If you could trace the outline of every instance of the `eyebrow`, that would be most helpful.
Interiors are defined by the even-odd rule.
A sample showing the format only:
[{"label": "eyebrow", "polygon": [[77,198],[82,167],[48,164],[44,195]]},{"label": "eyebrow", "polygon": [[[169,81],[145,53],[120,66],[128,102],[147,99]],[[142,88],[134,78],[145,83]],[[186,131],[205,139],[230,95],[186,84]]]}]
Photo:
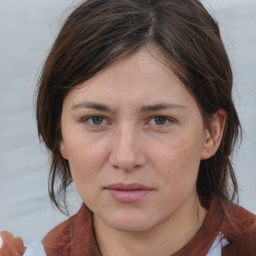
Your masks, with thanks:
[{"label": "eyebrow", "polygon": [[103,104],[92,102],[85,101],[81,103],[79,103],[71,107],[71,110],[75,110],[81,108],[95,109],[100,111],[109,112],[113,112],[113,110],[112,110],[107,106]]},{"label": "eyebrow", "polygon": [[[139,110],[139,112],[147,112],[158,111],[167,109],[184,110],[186,109],[186,107],[182,105],[177,104],[159,103],[160,104],[150,105],[143,105]],[[76,104],[71,107],[71,110],[75,110],[80,108],[84,108],[93,109],[106,112],[114,112],[114,110],[113,110],[106,105],[98,103],[85,101],[84,102]]]},{"label": "eyebrow", "polygon": [[141,107],[140,111],[143,112],[147,112],[163,110],[167,109],[184,110],[186,109],[186,107],[182,105],[176,104],[160,103],[161,104],[151,105],[146,105]]}]

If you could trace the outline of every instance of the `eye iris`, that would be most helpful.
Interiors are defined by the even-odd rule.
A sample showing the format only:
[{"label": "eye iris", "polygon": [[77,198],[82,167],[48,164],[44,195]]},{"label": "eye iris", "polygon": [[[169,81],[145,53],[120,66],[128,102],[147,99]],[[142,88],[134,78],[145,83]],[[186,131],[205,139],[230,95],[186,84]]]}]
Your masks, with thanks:
[{"label": "eye iris", "polygon": [[164,125],[166,122],[166,118],[164,117],[155,117],[154,119],[156,124],[159,125]]},{"label": "eye iris", "polygon": [[99,125],[103,122],[103,118],[101,117],[92,117],[92,120],[93,124],[98,125]]}]

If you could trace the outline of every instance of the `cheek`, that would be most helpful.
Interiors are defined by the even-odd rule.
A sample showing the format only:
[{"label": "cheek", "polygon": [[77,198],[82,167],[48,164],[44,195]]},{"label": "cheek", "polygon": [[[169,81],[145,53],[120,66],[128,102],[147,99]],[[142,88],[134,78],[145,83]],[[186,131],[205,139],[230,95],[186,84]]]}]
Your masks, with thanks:
[{"label": "cheek", "polygon": [[79,164],[83,164],[84,162],[93,161],[96,157],[99,160],[102,155],[105,150],[106,144],[104,139],[98,139],[94,137],[89,134],[84,134],[86,133],[82,130],[81,132],[77,132],[76,134],[72,134],[70,137],[66,136],[65,145],[66,149],[69,156],[69,160],[77,162]]},{"label": "cheek", "polygon": [[105,163],[107,158],[107,154],[106,143],[103,142],[89,139],[85,137],[75,136],[69,139],[71,140],[66,140],[65,146],[68,155],[68,159],[73,179],[75,180],[79,180],[79,183],[84,182],[89,183],[98,174]]},{"label": "cheek", "polygon": [[72,176],[75,181],[75,179],[79,180],[80,183],[88,183],[92,182],[95,176],[99,173],[100,169],[100,165],[99,161],[96,160],[99,158],[90,157],[82,155],[78,156],[77,156],[70,160],[69,161],[71,172]]},{"label": "cheek", "polygon": [[95,149],[95,150],[91,147],[85,146],[83,145],[76,148],[70,148],[70,152],[73,152],[69,156],[69,163],[71,171],[72,178],[77,191],[82,199],[86,204],[90,205],[91,200],[95,195],[97,186],[98,176],[102,167],[101,160],[102,160],[99,156],[100,152]]},{"label": "cheek", "polygon": [[172,168],[172,167],[179,169],[180,171],[184,169],[192,169],[190,170],[198,169],[201,157],[202,146],[200,145],[200,141],[195,142],[194,140],[187,139],[185,138],[180,137],[176,138],[171,142],[164,145],[160,145],[160,147],[154,151],[158,152],[160,153],[156,156],[161,160],[159,162],[165,164],[170,167],[170,172]]},{"label": "cheek", "polygon": [[178,138],[172,143],[167,144],[158,151],[162,152],[156,156],[156,158],[155,163],[159,165],[156,169],[161,173],[163,178],[163,182],[167,184],[166,187],[170,189],[175,191],[175,193],[183,193],[185,189],[191,190],[195,186],[199,168],[200,162],[201,150],[200,152],[201,147],[197,144],[196,148],[193,140]]}]

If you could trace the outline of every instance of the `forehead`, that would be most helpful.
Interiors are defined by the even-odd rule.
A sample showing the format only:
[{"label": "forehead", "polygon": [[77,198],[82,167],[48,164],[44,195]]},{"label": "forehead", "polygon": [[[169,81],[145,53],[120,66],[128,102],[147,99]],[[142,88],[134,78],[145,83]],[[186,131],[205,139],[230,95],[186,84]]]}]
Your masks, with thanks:
[{"label": "forehead", "polygon": [[187,90],[181,81],[163,61],[159,55],[153,48],[149,49],[144,47],[122,58],[94,77],[76,86],[69,93],[64,102],[75,103],[85,101],[87,100],[101,102],[112,105],[119,104],[133,106],[137,105],[156,104],[163,102],[172,104],[189,103],[195,103],[194,99]]}]

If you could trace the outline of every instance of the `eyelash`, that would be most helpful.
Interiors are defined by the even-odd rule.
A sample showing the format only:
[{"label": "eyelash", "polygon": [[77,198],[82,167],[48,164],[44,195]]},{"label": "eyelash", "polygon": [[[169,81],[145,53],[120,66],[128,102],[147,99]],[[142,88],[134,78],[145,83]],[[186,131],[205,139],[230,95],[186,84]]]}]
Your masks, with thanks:
[{"label": "eyelash", "polygon": [[93,122],[93,118],[99,118],[103,120],[103,122],[106,121],[107,123],[107,119],[103,116],[97,115],[90,115],[92,116],[88,116],[82,119],[82,122],[84,122],[91,126],[96,128],[101,127],[102,127],[102,123],[98,124],[90,123],[90,119],[91,121],[92,122]]},{"label": "eyelash", "polygon": [[[99,115],[93,115],[83,118],[82,121],[83,123],[87,123],[90,126],[94,128],[101,128],[106,125],[110,125],[111,123],[108,124],[108,121],[106,117]],[[160,115],[153,115],[155,116],[151,116],[148,118],[146,123],[151,125],[154,126],[161,127],[165,127],[172,123],[173,123],[177,122],[172,118],[166,116]],[[154,120],[156,121],[156,119],[164,119],[164,123],[162,124],[150,124],[151,121]],[[103,120],[102,121],[100,124],[97,124],[93,123],[93,119],[95,118],[99,118]],[[102,124],[102,122],[106,122],[107,123]]]},{"label": "eyelash", "polygon": [[166,116],[160,115],[153,115],[155,116],[151,116],[149,119],[148,123],[153,120],[157,121],[155,120],[158,119],[165,119],[165,122],[162,124],[158,124],[158,125],[156,124],[152,124],[157,126],[160,127],[164,127],[170,124],[170,123],[174,123],[175,121],[174,119]]}]

